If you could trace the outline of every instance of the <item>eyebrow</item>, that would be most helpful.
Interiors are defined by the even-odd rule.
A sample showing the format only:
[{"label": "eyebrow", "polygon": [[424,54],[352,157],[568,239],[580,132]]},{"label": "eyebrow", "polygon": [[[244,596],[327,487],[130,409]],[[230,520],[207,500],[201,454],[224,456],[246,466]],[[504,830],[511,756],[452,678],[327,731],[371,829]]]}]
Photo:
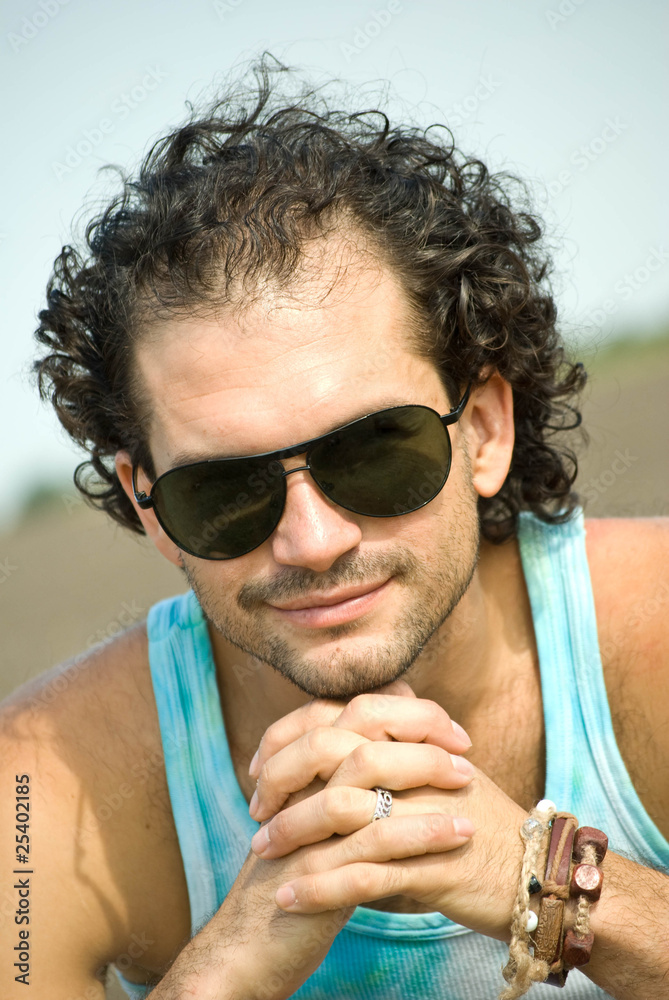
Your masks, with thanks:
[{"label": "eyebrow", "polygon": [[[269,454],[291,448],[291,443],[279,448],[273,449],[268,452],[246,452],[237,455],[225,454],[196,454],[180,452],[173,457],[170,468],[202,462],[234,458],[242,458],[260,454]],[[324,436],[365,416],[387,409],[400,406],[415,405],[415,401],[404,400],[400,401],[396,400],[382,401],[372,409],[366,408],[342,423],[337,424],[325,431],[306,440],[313,440],[313,437],[319,437]]]}]

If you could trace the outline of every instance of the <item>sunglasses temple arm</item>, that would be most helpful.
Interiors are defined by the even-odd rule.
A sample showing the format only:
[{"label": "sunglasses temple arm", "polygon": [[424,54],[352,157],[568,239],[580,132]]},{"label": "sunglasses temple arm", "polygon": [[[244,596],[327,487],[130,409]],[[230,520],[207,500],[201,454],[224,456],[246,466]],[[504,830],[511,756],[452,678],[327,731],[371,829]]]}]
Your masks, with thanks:
[{"label": "sunglasses temple arm", "polygon": [[136,478],[137,466],[133,465],[132,472],[132,485],[134,497],[137,504],[143,509],[150,509],[153,505],[153,500],[143,491],[138,493],[137,489]]},{"label": "sunglasses temple arm", "polygon": [[452,424],[458,421],[462,414],[467,404],[471,389],[472,383],[470,382],[467,387],[462,398],[455,409],[441,417],[442,423],[446,425]]}]

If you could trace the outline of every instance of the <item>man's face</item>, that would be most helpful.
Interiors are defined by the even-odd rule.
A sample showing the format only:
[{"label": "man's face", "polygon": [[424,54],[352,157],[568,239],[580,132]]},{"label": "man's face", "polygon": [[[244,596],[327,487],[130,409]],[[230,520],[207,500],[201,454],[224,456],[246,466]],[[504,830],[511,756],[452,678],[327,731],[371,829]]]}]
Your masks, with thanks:
[{"label": "man's face", "polygon": [[[305,470],[288,476],[285,511],[274,533],[256,550],[233,560],[207,561],[182,553],[183,566],[208,620],[229,642],[264,661],[311,696],[343,698],[388,683],[404,674],[462,597],[475,569],[479,538],[476,500],[462,430],[459,424],[449,429],[453,446],[452,472],[440,494],[422,509],[399,517],[375,518],[351,513],[328,500]],[[153,408],[149,441],[158,475],[175,465],[206,458],[239,456],[277,450],[325,433],[360,416],[393,405],[417,403],[445,413],[458,401],[448,399],[433,364],[415,355],[408,336],[410,318],[405,297],[392,273],[339,250],[330,241],[319,245],[310,265],[289,294],[266,290],[244,313],[205,319],[174,320],[155,330],[138,348],[138,361]],[[304,465],[304,456],[284,461],[286,470]]]}]

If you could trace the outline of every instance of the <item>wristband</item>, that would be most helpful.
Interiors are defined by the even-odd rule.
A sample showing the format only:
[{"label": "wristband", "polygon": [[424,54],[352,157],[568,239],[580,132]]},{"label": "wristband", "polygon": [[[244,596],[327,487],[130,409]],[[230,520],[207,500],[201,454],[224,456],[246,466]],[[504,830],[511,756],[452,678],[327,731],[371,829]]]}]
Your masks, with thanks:
[{"label": "wristband", "polygon": [[574,816],[568,813],[558,813],[553,821],[539,916],[535,939],[534,958],[548,963],[549,971],[545,981],[553,985],[564,986],[567,975],[562,958],[565,903],[569,898],[572,852],[578,821]]},{"label": "wristband", "polygon": [[[589,923],[590,907],[600,896],[603,878],[599,866],[608,848],[608,839],[603,832],[591,827],[578,827],[578,821],[571,813],[557,813],[555,805],[548,800],[541,800],[521,826],[520,834],[526,846],[512,920],[508,962],[502,973],[509,985],[499,994],[499,1000],[515,1000],[525,994],[534,981],[564,987],[569,969],[588,963],[594,939]],[[573,928],[564,933],[565,906],[576,899],[577,907]],[[529,909],[529,896],[537,892],[542,894],[538,917]]]}]

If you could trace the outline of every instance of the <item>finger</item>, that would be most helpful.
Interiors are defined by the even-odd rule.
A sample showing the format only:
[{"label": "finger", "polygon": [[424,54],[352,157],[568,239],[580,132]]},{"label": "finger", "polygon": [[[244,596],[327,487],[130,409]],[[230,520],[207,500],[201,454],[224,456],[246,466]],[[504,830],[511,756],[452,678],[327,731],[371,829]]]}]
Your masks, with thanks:
[{"label": "finger", "polygon": [[370,693],[381,694],[385,694],[404,697],[416,698],[415,692],[406,681],[400,678],[388,684],[373,689]]},{"label": "finger", "polygon": [[310,730],[320,726],[331,726],[344,707],[346,702],[321,699],[315,699],[279,719],[268,728],[261,739],[259,747],[249,767],[249,775],[253,778],[257,778],[265,762],[272,756]]},{"label": "finger", "polygon": [[[360,789],[347,786],[327,787],[295,805],[284,808],[258,830],[252,839],[251,846],[255,854],[266,859],[283,857],[302,847],[326,841],[335,836],[345,836],[363,831],[371,825],[377,803],[377,794],[375,790]],[[409,798],[394,798],[392,820],[402,817],[402,810],[407,810],[410,818],[430,812],[438,813],[448,808],[450,801],[436,792],[430,797],[426,797],[422,788],[421,800],[417,801],[410,792],[404,793]],[[383,831],[378,827],[380,836],[390,829],[385,823]],[[444,844],[442,849],[447,849],[450,845]],[[418,853],[410,849],[409,854]]]},{"label": "finger", "polygon": [[301,847],[327,840],[334,835],[343,836],[354,832],[371,822],[377,800],[377,793],[373,790],[340,786],[325,789],[298,803],[280,811],[257,831],[251,842],[252,851],[265,859],[282,857]]},{"label": "finger", "polygon": [[387,691],[383,693],[368,693],[356,696],[346,706],[333,723],[333,727],[346,728],[359,733],[371,740],[386,740],[391,739],[404,742],[424,742],[433,744],[451,752],[461,753],[472,745],[464,729],[452,721],[446,712],[436,702],[426,699],[401,699]]},{"label": "finger", "polygon": [[328,782],[328,786],[343,785],[366,788],[381,787],[396,790],[420,787],[428,785],[444,789],[455,789],[463,787],[470,782],[475,772],[474,766],[464,758],[450,753],[439,747],[424,743],[377,742],[366,741],[357,746],[341,763]]},{"label": "finger", "polygon": [[[346,701],[324,699],[315,699],[278,720],[267,729],[261,740],[258,751],[252,759],[248,774],[253,778],[257,778],[263,765],[267,759],[311,729],[320,726],[332,725],[346,707]],[[415,699],[415,694],[406,681],[399,679],[374,690],[380,695],[393,695]]]},{"label": "finger", "polygon": [[306,788],[316,777],[328,782],[344,759],[362,743],[368,742],[365,737],[347,730],[335,729],[330,726],[320,726],[309,731],[269,758],[262,767],[257,783],[257,787],[249,807],[250,813],[259,823],[278,812],[290,794]]},{"label": "finger", "polygon": [[[313,913],[328,909],[355,905],[399,894],[411,897],[418,895],[427,888],[423,883],[427,872],[431,883],[434,879],[433,863],[424,863],[426,854],[432,856],[455,850],[468,842],[474,829],[467,818],[439,815],[424,815],[384,820],[374,824],[366,830],[366,843],[357,835],[348,838],[339,845],[353,859],[339,867],[302,876],[279,888],[274,899],[281,908],[295,912]],[[343,846],[358,837],[357,843]]]}]

